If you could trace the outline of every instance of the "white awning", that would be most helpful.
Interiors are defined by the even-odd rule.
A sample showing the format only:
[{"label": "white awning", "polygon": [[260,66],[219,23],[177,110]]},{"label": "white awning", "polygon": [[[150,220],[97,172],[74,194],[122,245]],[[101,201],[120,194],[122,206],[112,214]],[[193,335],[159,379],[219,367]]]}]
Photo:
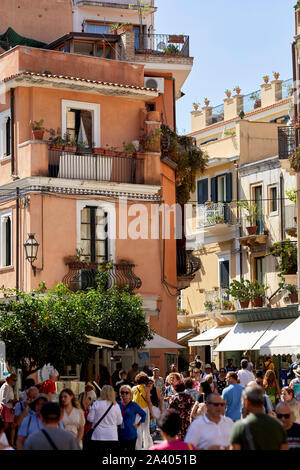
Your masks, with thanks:
[{"label": "white awning", "polygon": [[298,319],[293,319],[289,326],[288,326],[282,331],[274,338],[267,342],[261,345],[260,350],[261,354],[264,355],[272,354],[276,355],[283,354],[295,354],[295,355],[300,353],[300,317],[296,318]]},{"label": "white awning", "polygon": [[181,349],[186,348],[165,338],[158,335],[159,334],[154,334],[154,338],[152,340],[148,341],[145,342],[145,345],[143,349]]},{"label": "white awning", "polygon": [[293,321],[292,319],[281,319],[281,320],[237,323],[226,337],[218,346],[215,350],[217,352],[236,351],[259,350],[262,345],[275,338],[278,334],[281,331],[288,327]]},{"label": "white awning", "polygon": [[114,348],[117,344],[117,342],[109,340],[91,336],[87,336],[88,339],[90,344],[97,346],[109,348]]},{"label": "white awning", "polygon": [[234,326],[225,326],[221,327],[214,327],[195,337],[188,342],[189,347],[198,346],[205,346],[207,345],[212,346],[214,340],[228,333],[233,327]]},{"label": "white awning", "polygon": [[183,331],[179,331],[177,334],[177,341],[181,344],[185,343],[186,341],[191,339],[192,338],[196,336],[196,334],[193,329],[191,329],[189,330]]}]

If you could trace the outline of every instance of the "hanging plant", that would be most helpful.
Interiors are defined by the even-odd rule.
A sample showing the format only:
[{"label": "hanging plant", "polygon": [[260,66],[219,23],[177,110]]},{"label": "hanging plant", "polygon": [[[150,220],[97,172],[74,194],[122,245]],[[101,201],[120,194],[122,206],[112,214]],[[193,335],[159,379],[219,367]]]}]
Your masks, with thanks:
[{"label": "hanging plant", "polygon": [[197,147],[195,138],[187,136],[180,136],[166,125],[162,125],[161,130],[161,144],[162,154],[169,157],[172,160],[177,163],[176,174],[176,199],[179,204],[184,204],[189,201],[191,193],[195,191],[196,179],[197,174],[203,172],[206,167],[208,157],[202,150]]},{"label": "hanging plant", "polygon": [[270,247],[270,254],[265,256],[271,255],[279,259],[277,267],[278,271],[282,274],[296,274],[297,270],[297,248],[296,243],[293,243],[289,238],[284,241],[276,242]]},{"label": "hanging plant", "polygon": [[289,160],[291,168],[295,170],[296,172],[300,172],[300,147],[298,147],[296,151],[290,155],[289,156]]}]

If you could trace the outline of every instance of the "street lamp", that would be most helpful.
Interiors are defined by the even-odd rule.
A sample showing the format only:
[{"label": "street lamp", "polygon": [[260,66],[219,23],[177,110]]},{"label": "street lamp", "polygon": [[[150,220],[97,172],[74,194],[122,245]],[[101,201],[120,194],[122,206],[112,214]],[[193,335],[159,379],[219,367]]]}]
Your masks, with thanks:
[{"label": "street lamp", "polygon": [[36,268],[33,264],[33,262],[37,259],[37,255],[39,244],[35,239],[34,236],[36,234],[30,233],[28,235],[28,239],[24,244],[26,260],[30,262],[31,265],[34,272],[34,275],[36,275]]}]

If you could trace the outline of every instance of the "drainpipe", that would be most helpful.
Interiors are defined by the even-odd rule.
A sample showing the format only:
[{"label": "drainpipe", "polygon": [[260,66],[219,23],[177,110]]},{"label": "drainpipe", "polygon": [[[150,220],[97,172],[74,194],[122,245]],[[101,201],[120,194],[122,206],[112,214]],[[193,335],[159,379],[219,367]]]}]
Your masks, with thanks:
[{"label": "drainpipe", "polygon": [[16,190],[16,290],[19,290],[19,267],[20,263],[19,256],[19,222],[20,214],[19,195],[19,187],[17,187]]},{"label": "drainpipe", "polygon": [[284,187],[283,176],[284,175],[280,174],[280,214],[281,232],[281,240],[283,243],[284,237],[284,213],[283,200],[284,202],[283,195],[283,191]]},{"label": "drainpipe", "polygon": [[11,137],[10,135],[11,141],[11,175],[14,175],[15,171],[15,89],[11,87],[10,94],[10,100],[11,120]]},{"label": "drainpipe", "polygon": [[173,129],[175,133],[176,131],[177,124],[176,121],[176,100],[175,83],[175,79],[172,77],[163,77],[167,80],[172,80],[173,82],[173,120],[174,127]]},{"label": "drainpipe", "polygon": [[[292,44],[292,57],[293,71],[293,75],[294,107],[294,118],[297,119],[298,113],[299,87],[297,85],[297,66],[299,71],[299,67],[298,60],[296,64],[296,43],[295,40]],[[300,197],[299,190],[300,192],[299,176],[300,175],[296,174],[296,191],[297,199],[296,197],[297,203],[297,229],[298,237],[297,248],[298,254],[297,258],[298,270],[297,282],[298,286],[298,291],[300,286],[300,276],[299,278],[300,270],[300,247],[299,243],[300,217]],[[295,129],[295,142],[296,148],[298,148],[299,138],[299,133],[298,129]]]}]

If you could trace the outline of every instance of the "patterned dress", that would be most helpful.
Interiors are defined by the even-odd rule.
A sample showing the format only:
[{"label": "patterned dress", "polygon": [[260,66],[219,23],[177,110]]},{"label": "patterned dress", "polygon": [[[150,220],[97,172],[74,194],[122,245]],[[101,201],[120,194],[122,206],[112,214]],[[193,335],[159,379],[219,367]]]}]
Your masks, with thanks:
[{"label": "patterned dress", "polygon": [[192,408],[194,404],[193,398],[188,394],[184,392],[181,392],[176,394],[169,399],[169,404],[168,409],[174,409],[179,412],[181,420],[181,429],[178,434],[178,438],[184,440],[187,430],[190,424],[190,416]]}]

